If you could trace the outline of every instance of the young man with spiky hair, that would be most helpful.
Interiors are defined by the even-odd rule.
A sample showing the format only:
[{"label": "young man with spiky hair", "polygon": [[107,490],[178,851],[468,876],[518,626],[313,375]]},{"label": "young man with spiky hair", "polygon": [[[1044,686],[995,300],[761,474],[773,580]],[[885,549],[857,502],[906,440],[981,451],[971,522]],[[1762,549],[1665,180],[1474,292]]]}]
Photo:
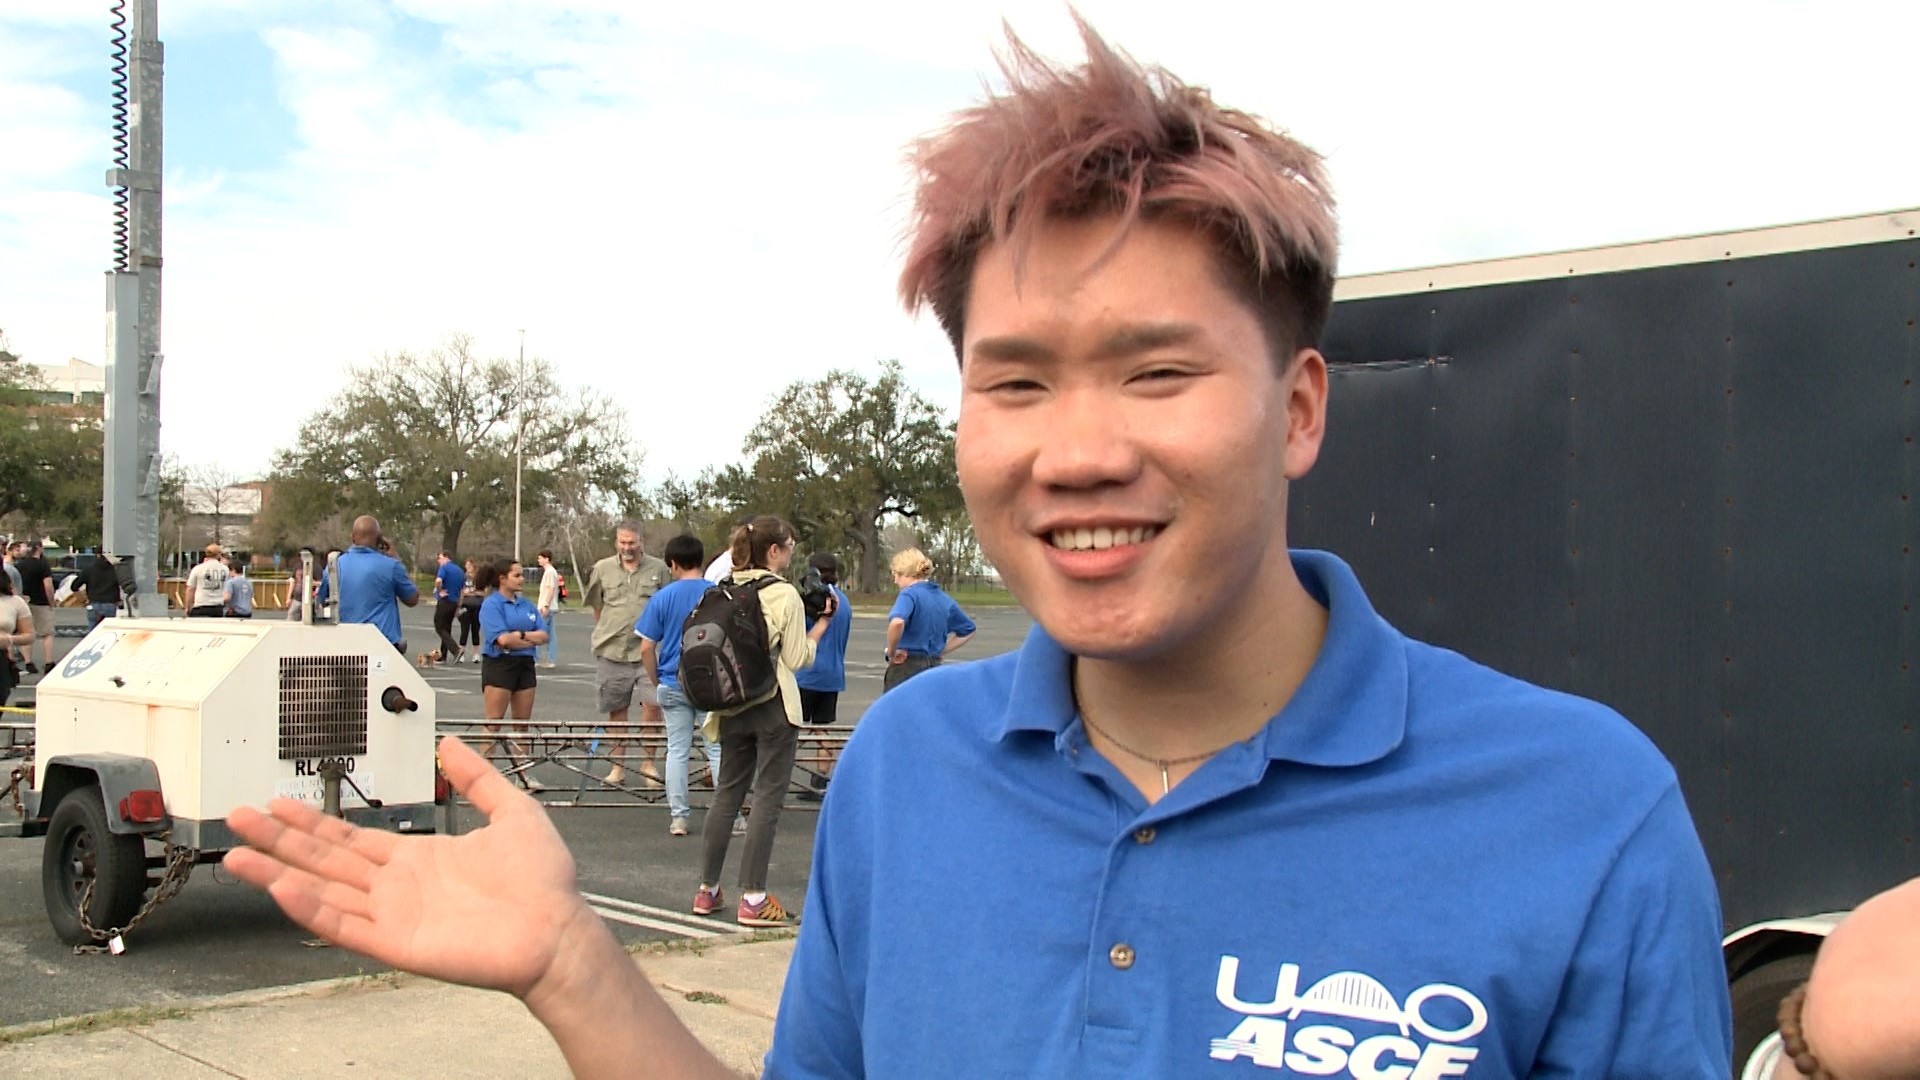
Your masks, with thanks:
[{"label": "young man with spiky hair", "polygon": [[[1010,87],[916,148],[919,194],[902,290],[909,307],[932,306],[960,356],[959,477],[982,549],[1038,624],[1017,654],[930,671],[886,695],[864,716],[822,809],[807,907],[766,1069],[769,1076],[1596,1076],[1727,1077],[1730,1033],[1715,887],[1671,769],[1637,730],[1601,706],[1534,688],[1404,637],[1379,618],[1343,562],[1285,545],[1288,486],[1315,464],[1326,420],[1327,363],[1314,346],[1330,309],[1337,238],[1328,181],[1314,152],[1158,69],[1143,69],[1083,27],[1087,64],[1056,68],[1015,41],[1002,64]],[[715,1074],[575,894],[571,864],[536,807],[452,743],[442,759],[494,823],[480,834],[424,841],[357,832],[290,802],[232,819],[254,848],[227,860],[305,923],[385,962],[517,991],[556,1035],[577,1073],[613,1076],[644,1052],[667,1075]],[[386,884],[429,858],[441,874],[462,863],[499,901],[393,911],[380,903]],[[535,855],[504,883],[483,854],[509,842]],[[607,1024],[610,1000],[636,1022]]]}]

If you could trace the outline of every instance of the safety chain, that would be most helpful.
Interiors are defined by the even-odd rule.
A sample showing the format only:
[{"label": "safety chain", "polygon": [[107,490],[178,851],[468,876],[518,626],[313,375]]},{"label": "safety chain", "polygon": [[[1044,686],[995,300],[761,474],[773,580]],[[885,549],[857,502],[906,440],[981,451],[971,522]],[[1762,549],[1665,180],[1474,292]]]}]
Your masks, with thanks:
[{"label": "safety chain", "polygon": [[[198,859],[199,850],[170,844],[166,845],[166,866],[161,880],[138,912],[124,927],[103,931],[91,926],[88,909],[97,877],[89,879],[79,903],[79,921],[81,929],[97,942],[110,941],[130,933],[156,908],[179,893],[184,888]],[[109,945],[95,944],[73,945],[75,955],[109,953],[114,951]]]},{"label": "safety chain", "polygon": [[25,812],[20,793],[22,784],[26,777],[28,770],[24,767],[17,767],[11,771],[10,782],[4,791],[0,791],[0,798],[11,798],[13,809],[15,814],[24,818]]}]

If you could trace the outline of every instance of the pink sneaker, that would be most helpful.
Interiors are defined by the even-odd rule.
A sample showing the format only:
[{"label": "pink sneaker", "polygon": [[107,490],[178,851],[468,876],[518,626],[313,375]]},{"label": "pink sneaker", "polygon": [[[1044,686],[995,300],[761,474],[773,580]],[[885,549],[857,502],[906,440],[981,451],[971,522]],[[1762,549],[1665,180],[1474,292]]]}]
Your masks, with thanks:
[{"label": "pink sneaker", "polygon": [[737,910],[736,920],[739,925],[762,927],[782,927],[794,925],[796,920],[787,912],[772,894],[768,892],[759,904],[749,904],[745,899],[741,900]]},{"label": "pink sneaker", "polygon": [[692,909],[694,915],[705,916],[710,915],[722,905],[723,899],[720,887],[716,886],[709,888],[702,886],[697,890]]}]

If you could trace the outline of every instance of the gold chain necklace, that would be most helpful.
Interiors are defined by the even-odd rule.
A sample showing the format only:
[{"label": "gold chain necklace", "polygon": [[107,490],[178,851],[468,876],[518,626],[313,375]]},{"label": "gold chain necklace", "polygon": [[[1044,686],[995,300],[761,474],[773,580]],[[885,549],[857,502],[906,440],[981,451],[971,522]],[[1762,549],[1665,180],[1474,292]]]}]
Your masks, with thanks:
[{"label": "gold chain necklace", "polygon": [[1213,750],[1174,758],[1161,758],[1133,749],[1093,722],[1085,710],[1081,708],[1078,713],[1084,725],[1123,752],[1139,760],[1158,767],[1163,781],[1163,795],[1170,794],[1170,782],[1169,769],[1174,766],[1189,764],[1211,758],[1240,740],[1234,740]]}]

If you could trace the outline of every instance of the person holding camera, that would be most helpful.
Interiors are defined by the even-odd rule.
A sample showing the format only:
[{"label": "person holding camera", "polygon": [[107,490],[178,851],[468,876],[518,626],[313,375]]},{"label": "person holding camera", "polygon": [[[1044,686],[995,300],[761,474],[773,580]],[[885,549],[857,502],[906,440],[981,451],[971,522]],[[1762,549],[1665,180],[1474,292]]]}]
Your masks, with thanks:
[{"label": "person holding camera", "polygon": [[[845,689],[845,659],[850,636],[851,610],[847,597],[838,587],[838,565],[836,557],[830,552],[815,552],[808,558],[808,569],[799,586],[806,620],[810,625],[830,610],[827,630],[817,645],[814,663],[795,674],[805,724],[815,726],[833,725],[837,720],[837,699]],[[823,749],[819,770],[811,774],[810,790],[800,794],[802,799],[817,800],[826,788],[832,765],[831,751]]]},{"label": "person holding camera", "polygon": [[883,681],[883,692],[943,662],[945,657],[968,642],[976,630],[975,622],[931,578],[933,564],[921,550],[911,547],[897,554],[891,561],[892,575],[900,591],[889,613],[886,652],[887,669]]},{"label": "person holding camera", "polygon": [[773,693],[726,715],[709,713],[704,733],[710,739],[718,735],[723,754],[714,799],[703,826],[701,876],[692,909],[695,915],[712,915],[724,902],[719,882],[731,836],[731,823],[751,790],[753,804],[739,874],[740,898],[735,920],[743,926],[786,926],[796,921],[766,887],[773,843],[797,748],[796,729],[802,721],[794,672],[810,665],[829,622],[823,617],[807,625],[797,588],[780,578],[790,564],[797,544],[791,525],[778,517],[762,514],[734,531],[729,541],[733,568],[728,581],[742,586],[768,576],[777,579],[757,587],[776,677]]}]

